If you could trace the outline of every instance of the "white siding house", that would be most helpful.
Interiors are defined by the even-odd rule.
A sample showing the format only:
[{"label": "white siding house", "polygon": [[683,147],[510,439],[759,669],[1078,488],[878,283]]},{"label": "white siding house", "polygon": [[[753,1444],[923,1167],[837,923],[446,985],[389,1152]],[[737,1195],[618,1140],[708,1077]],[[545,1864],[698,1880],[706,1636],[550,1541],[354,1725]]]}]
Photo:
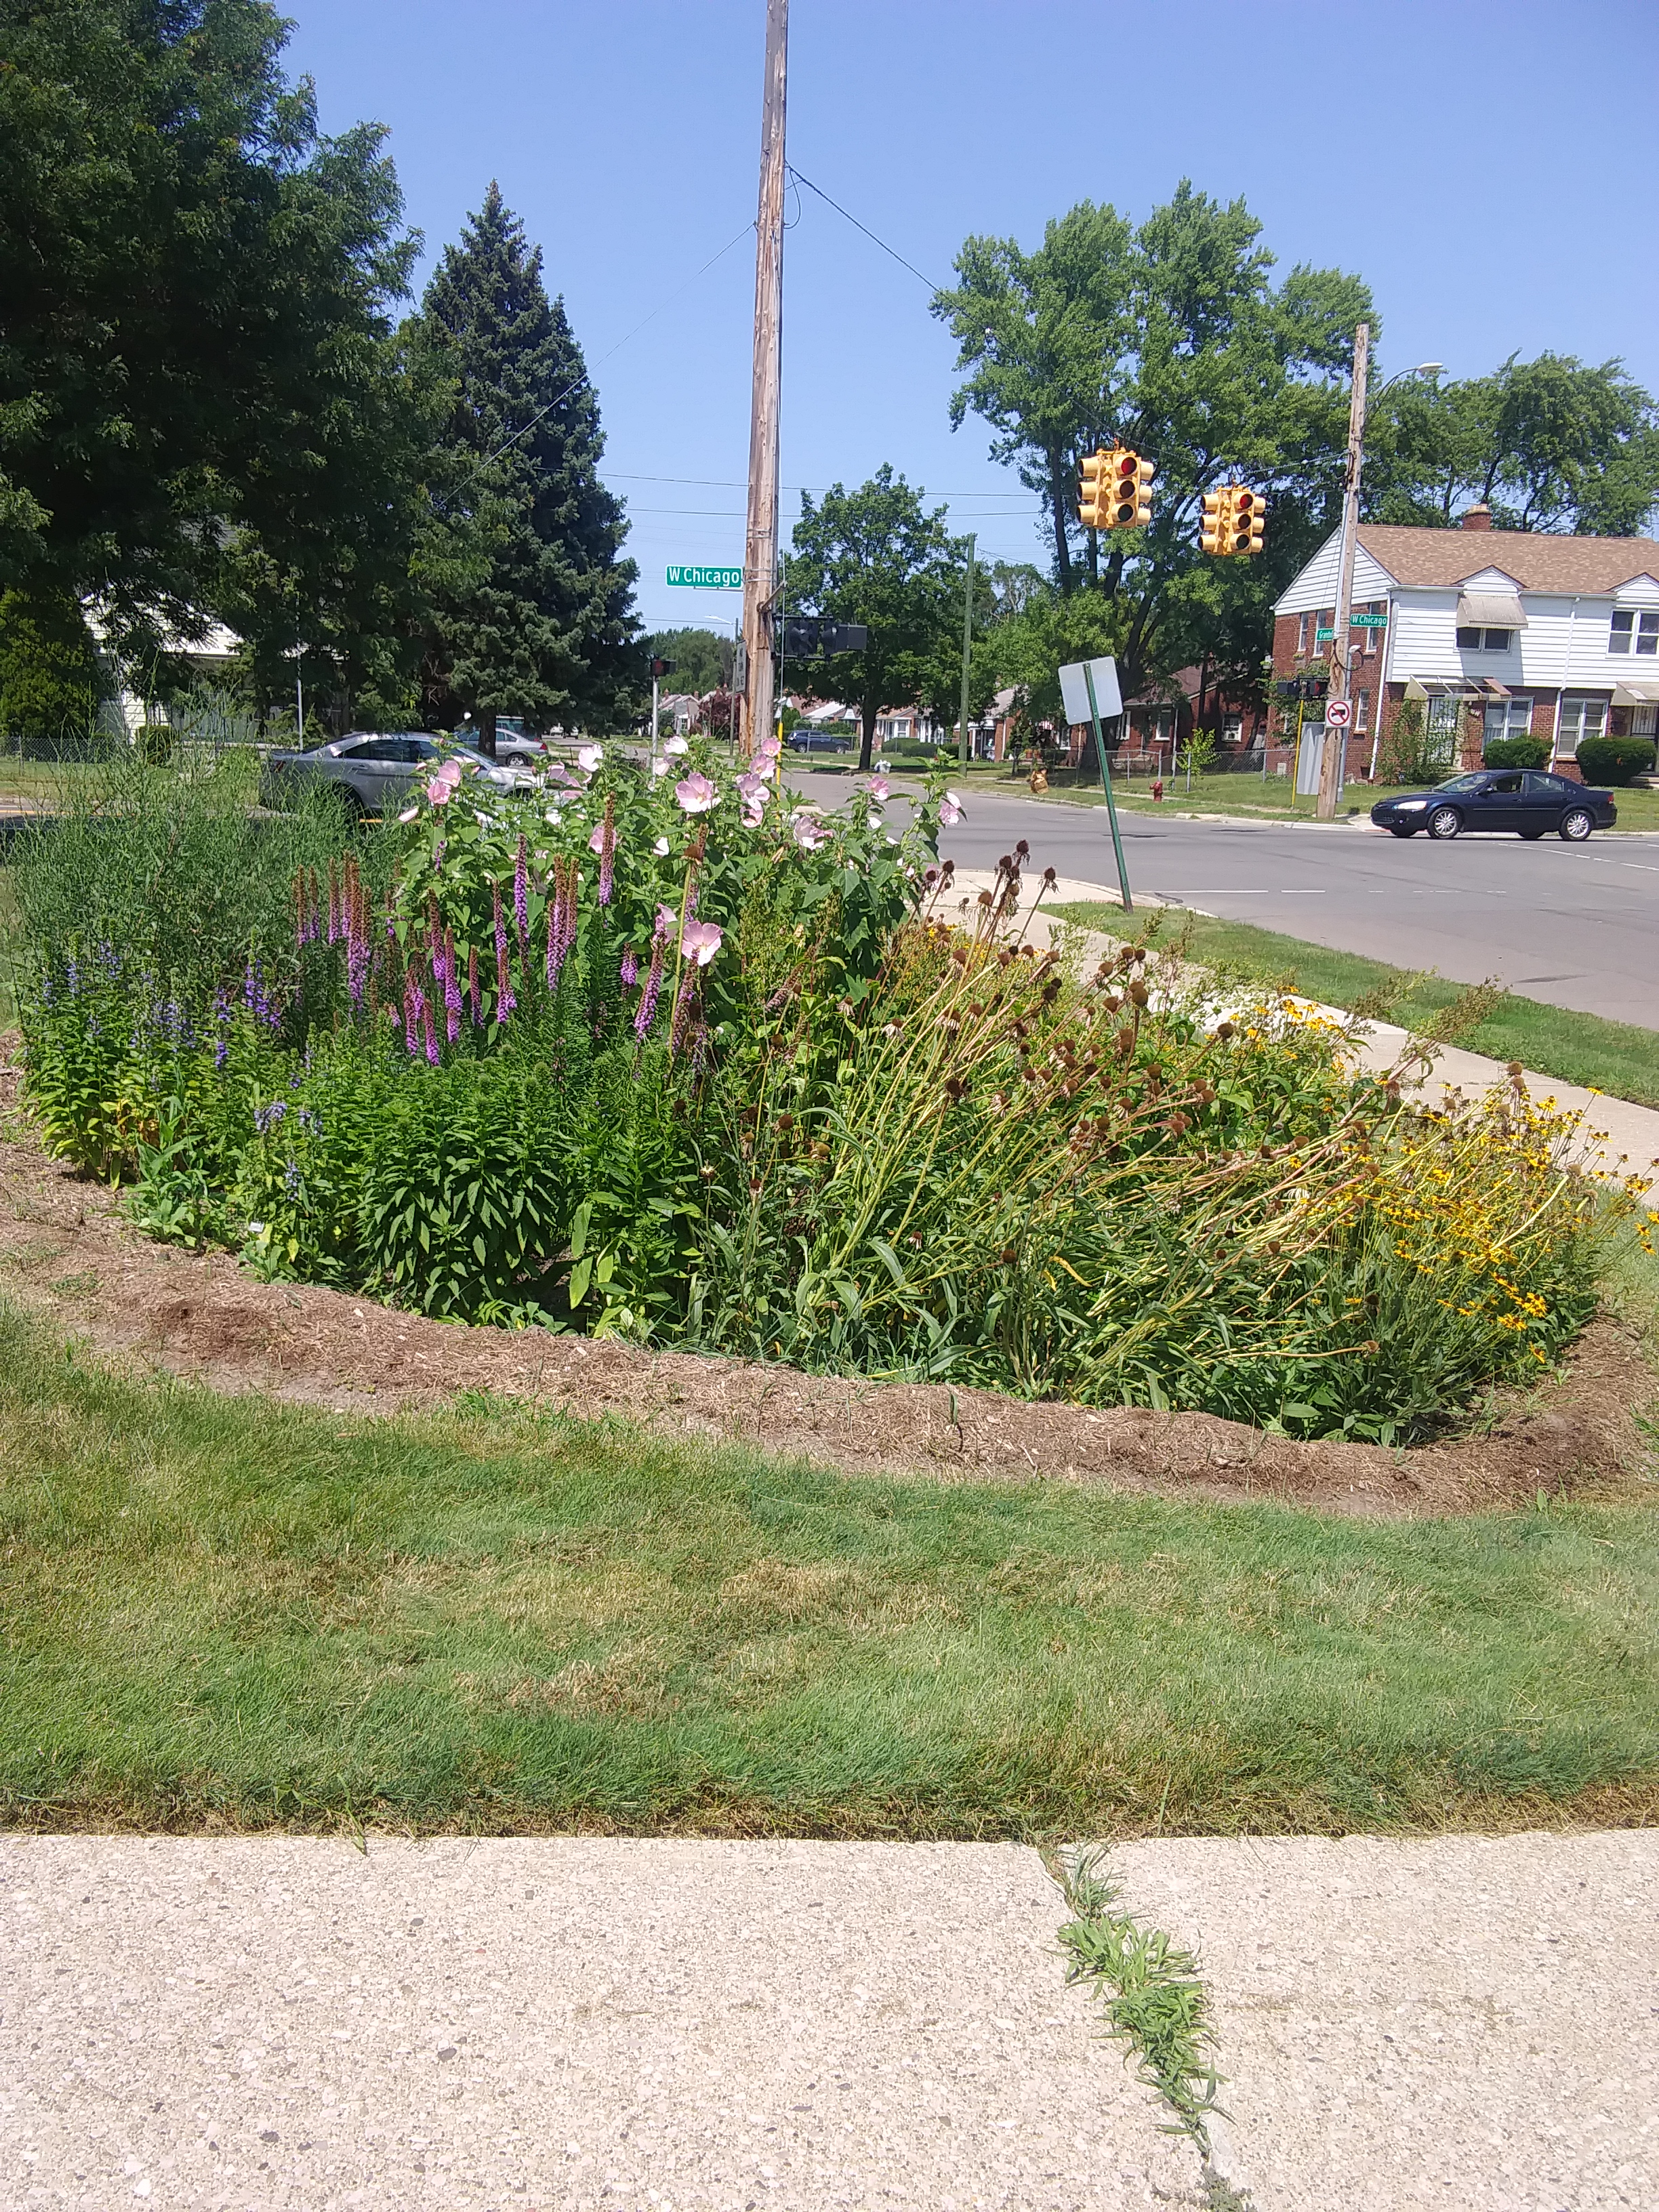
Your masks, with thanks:
[{"label": "white siding house", "polygon": [[[1448,759],[1478,760],[1481,743],[1526,731],[1549,742],[1557,765],[1569,768],[1582,738],[1607,732],[1653,738],[1659,713],[1659,544],[1643,538],[1605,538],[1492,531],[1486,509],[1476,508],[1454,530],[1361,526],[1356,555],[1353,609],[1387,616],[1387,629],[1355,629],[1351,683],[1357,709],[1347,773],[1367,774],[1395,714],[1407,698],[1426,702],[1430,731],[1443,738]],[[1339,537],[1334,532],[1276,603],[1274,674],[1283,681],[1328,658],[1338,580]]]}]

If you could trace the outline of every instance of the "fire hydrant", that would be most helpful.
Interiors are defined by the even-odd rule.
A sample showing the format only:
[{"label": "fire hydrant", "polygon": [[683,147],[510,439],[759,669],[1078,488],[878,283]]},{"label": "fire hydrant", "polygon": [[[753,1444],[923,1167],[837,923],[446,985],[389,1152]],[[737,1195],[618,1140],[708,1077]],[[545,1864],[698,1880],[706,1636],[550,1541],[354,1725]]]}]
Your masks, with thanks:
[{"label": "fire hydrant", "polygon": [[1161,802],[1164,796],[1163,779],[1159,776],[1155,778],[1152,786],[1151,795],[1153,802]]}]

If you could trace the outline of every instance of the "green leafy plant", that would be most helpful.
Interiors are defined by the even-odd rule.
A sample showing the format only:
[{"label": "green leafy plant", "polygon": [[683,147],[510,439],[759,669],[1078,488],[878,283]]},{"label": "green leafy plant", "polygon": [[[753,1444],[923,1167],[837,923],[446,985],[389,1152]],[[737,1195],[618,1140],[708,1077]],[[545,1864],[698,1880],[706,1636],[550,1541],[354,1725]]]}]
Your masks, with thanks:
[{"label": "green leafy plant", "polygon": [[1586,738],[1578,746],[1577,760],[1586,784],[1620,787],[1630,785],[1637,776],[1654,772],[1655,746],[1652,738],[1603,737]]},{"label": "green leafy plant", "polygon": [[1548,740],[1528,734],[1490,739],[1485,744],[1483,753],[1484,764],[1490,768],[1531,769],[1542,769],[1548,767],[1552,756],[1552,748]]}]

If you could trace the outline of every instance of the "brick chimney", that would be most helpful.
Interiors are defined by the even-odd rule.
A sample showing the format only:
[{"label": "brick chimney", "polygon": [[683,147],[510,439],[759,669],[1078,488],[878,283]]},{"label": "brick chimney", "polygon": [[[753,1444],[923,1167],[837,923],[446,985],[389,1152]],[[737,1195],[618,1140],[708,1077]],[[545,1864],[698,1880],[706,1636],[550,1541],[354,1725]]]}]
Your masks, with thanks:
[{"label": "brick chimney", "polygon": [[1465,531],[1490,531],[1492,526],[1491,509],[1486,503],[1480,503],[1467,510],[1460,519],[1459,526]]}]

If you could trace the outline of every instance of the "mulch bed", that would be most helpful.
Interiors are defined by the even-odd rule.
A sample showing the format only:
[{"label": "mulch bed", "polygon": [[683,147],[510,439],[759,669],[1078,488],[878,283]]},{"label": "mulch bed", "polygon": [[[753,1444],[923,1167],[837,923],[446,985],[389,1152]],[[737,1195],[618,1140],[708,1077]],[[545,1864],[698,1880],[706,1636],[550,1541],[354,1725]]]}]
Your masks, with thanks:
[{"label": "mulch bed", "polygon": [[[461,1391],[489,1391],[586,1419],[621,1415],[666,1434],[732,1440],[854,1473],[921,1474],[956,1480],[1055,1479],[1168,1496],[1264,1498],[1370,1516],[1459,1513],[1531,1503],[1538,1495],[1635,1493],[1643,1454],[1632,1416],[1659,1389],[1634,1335],[1607,1320],[1586,1330],[1564,1373],[1526,1395],[1502,1394],[1475,1433],[1407,1451],[1334,1441],[1297,1443],[1206,1414],[1024,1401],[981,1390],[812,1376],[778,1365],[438,1322],[318,1286],[258,1282],[227,1252],[191,1253],[152,1243],[125,1223],[115,1194],[46,1158],[15,1115],[0,1145],[0,1291],[95,1348],[145,1368],[197,1377],[213,1387],[362,1412],[441,1407]],[[0,1065],[0,1109],[15,1096],[15,1071]]]}]

